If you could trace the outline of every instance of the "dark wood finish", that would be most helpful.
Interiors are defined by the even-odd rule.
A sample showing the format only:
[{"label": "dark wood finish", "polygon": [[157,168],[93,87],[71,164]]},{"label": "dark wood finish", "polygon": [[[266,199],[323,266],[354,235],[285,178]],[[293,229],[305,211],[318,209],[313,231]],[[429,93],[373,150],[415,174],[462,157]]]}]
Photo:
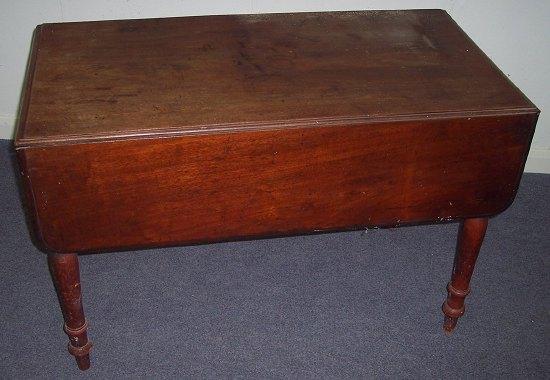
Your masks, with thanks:
[{"label": "dark wood finish", "polygon": [[535,108],[489,60],[443,10],[415,10],[411,11],[373,11],[219,16],[54,24],[43,24],[36,29],[36,64],[31,74],[32,82],[25,122],[19,130],[17,144],[21,146],[69,141],[111,140],[117,138],[182,134],[191,131],[212,131],[293,125],[352,121],[359,122],[399,117],[419,119],[436,114],[463,116],[480,113],[534,112]]},{"label": "dark wood finish", "polygon": [[488,217],[503,211],[515,198],[539,112],[442,10],[376,11],[220,16],[74,23],[41,25],[36,30],[18,131],[15,142],[36,243],[51,255],[49,260],[71,341],[71,351],[84,369],[88,364],[85,318],[82,313],[76,253],[193,243],[421,223],[465,220],[460,233],[457,261],[445,307],[447,331],[452,329],[463,309],[463,303]]},{"label": "dark wood finish", "polygon": [[446,332],[451,333],[456,326],[459,317],[463,315],[465,311],[464,301],[466,297],[470,292],[470,288],[469,284],[473,273],[474,268],[486,231],[488,223],[488,218],[470,218],[463,221],[460,225],[458,237],[457,248],[451,280],[447,286],[448,296],[442,307],[445,317],[443,328]]},{"label": "dark wood finish", "polygon": [[514,198],[532,134],[533,117],[528,114],[456,120],[433,120],[365,125],[320,127],[178,137],[174,138],[121,141],[104,144],[74,144],[44,148],[33,147],[25,150],[26,174],[32,181],[33,196],[42,244],[45,249],[56,252],[75,252],[208,242],[257,237],[443,221],[481,215],[493,215],[505,209]]},{"label": "dark wood finish", "polygon": [[87,322],[84,315],[82,301],[80,279],[78,256],[75,254],[48,254],[48,263],[53,282],[55,287],[62,312],[64,321],[64,330],[69,337],[68,351],[75,356],[78,367],[82,370],[87,370],[90,366],[89,352],[92,344],[87,337]]}]

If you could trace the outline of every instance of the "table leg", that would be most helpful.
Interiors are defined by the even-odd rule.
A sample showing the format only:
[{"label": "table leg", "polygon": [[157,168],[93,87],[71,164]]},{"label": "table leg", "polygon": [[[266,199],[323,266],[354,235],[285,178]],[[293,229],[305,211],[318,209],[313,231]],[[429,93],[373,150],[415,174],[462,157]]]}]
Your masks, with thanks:
[{"label": "table leg", "polygon": [[448,296],[442,307],[445,317],[443,327],[446,333],[451,333],[456,326],[459,317],[463,316],[465,309],[464,302],[466,297],[470,291],[469,285],[477,258],[486,232],[488,222],[488,218],[470,218],[464,220],[460,225],[457,244],[457,248],[451,280],[447,286]]},{"label": "table leg", "polygon": [[92,344],[87,337],[87,323],[83,311],[80,282],[79,263],[77,254],[48,254],[48,263],[50,271],[60,304],[64,320],[64,330],[69,337],[69,342],[68,347],[69,353],[75,356],[78,367],[82,370],[87,370],[90,366],[89,352]]}]

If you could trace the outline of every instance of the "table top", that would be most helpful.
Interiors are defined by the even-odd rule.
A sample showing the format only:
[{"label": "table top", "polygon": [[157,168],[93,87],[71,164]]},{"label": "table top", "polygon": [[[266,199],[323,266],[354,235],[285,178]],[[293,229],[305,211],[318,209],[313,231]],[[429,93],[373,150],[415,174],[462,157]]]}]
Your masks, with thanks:
[{"label": "table top", "polygon": [[411,10],[407,11],[368,11],[216,16],[47,24],[38,26],[35,34],[16,143],[19,147],[47,144],[175,135],[191,133],[216,133],[228,130],[364,123],[385,120],[413,119],[537,112],[536,108],[495,66],[443,10]]}]

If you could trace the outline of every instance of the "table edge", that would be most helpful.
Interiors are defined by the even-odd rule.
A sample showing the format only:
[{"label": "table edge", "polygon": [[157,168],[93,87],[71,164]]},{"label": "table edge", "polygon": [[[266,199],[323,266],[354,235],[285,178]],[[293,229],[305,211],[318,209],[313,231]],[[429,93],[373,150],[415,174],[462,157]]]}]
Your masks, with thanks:
[{"label": "table edge", "polygon": [[288,129],[339,126],[344,125],[348,126],[384,123],[411,122],[420,122],[424,120],[459,119],[465,119],[484,117],[495,117],[526,114],[525,115],[533,114],[538,115],[541,111],[535,107],[530,108],[501,109],[477,111],[460,111],[380,116],[346,116],[279,120],[244,122],[196,125],[167,127],[163,128],[141,129],[132,131],[70,135],[63,135],[46,138],[24,138],[19,134],[13,142],[16,149],[32,147],[107,142],[113,141],[143,139],[176,137],[192,135],[202,135]]}]

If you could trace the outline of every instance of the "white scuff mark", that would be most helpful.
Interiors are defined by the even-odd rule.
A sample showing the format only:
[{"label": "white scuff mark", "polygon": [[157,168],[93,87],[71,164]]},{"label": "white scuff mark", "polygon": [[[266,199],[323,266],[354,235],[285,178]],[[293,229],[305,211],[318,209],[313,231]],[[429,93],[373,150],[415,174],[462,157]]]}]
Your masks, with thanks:
[{"label": "white scuff mark", "polygon": [[436,50],[436,48],[434,44],[433,43],[430,38],[425,35],[423,35],[422,38],[425,43],[432,49]]}]

